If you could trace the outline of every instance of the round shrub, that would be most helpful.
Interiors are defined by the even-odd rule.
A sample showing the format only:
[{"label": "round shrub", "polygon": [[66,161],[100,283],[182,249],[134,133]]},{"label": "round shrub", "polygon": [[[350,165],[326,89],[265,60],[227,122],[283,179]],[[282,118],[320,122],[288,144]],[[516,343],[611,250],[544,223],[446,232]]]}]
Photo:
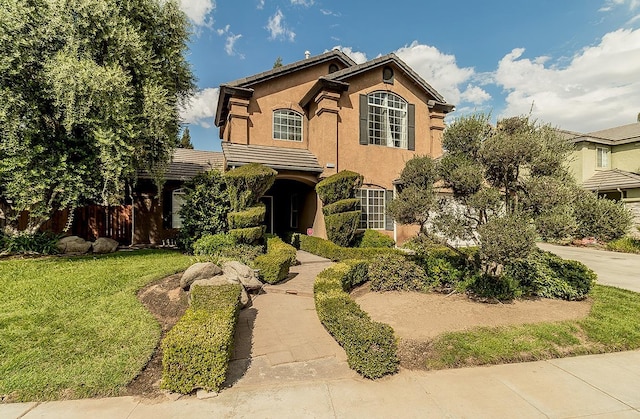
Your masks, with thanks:
[{"label": "round shrub", "polygon": [[236,245],[236,241],[234,237],[227,234],[220,233],[213,235],[206,235],[197,240],[193,245],[193,250],[195,255],[214,255],[220,253],[224,249]]},{"label": "round shrub", "polygon": [[630,212],[623,204],[604,198],[598,198],[596,194],[588,191],[579,191],[574,204],[574,214],[578,224],[576,230],[577,237],[593,237],[602,241],[610,241],[624,236],[632,223],[632,217]]},{"label": "round shrub", "polygon": [[261,226],[242,228],[229,230],[229,235],[233,236],[237,243],[246,244],[252,244],[256,242],[262,238],[266,229],[266,226],[262,225]]},{"label": "round shrub", "polygon": [[382,255],[371,262],[368,271],[371,289],[372,291],[391,291],[395,290],[412,291],[425,291],[431,286],[424,270],[414,262],[407,260],[404,256],[391,254],[386,255]]},{"label": "round shrub", "polygon": [[395,241],[390,237],[376,230],[368,229],[359,237],[358,247],[365,248],[393,248],[395,245]]},{"label": "round shrub", "polygon": [[353,198],[355,197],[356,190],[362,186],[363,176],[355,172],[345,170],[331,176],[323,180],[316,185],[316,192],[325,206],[336,202],[342,200]]}]

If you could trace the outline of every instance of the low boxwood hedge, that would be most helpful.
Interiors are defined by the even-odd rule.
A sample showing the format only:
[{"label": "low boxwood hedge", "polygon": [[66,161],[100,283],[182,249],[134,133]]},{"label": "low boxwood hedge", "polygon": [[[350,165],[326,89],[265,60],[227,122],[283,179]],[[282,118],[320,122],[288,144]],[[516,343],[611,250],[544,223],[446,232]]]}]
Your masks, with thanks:
[{"label": "low boxwood hedge", "polygon": [[385,324],[372,321],[368,315],[350,297],[347,292],[352,287],[367,280],[367,261],[347,261],[335,265],[322,271],[317,277],[314,286],[314,296],[317,314],[321,322],[329,332],[345,350],[349,366],[364,377],[373,379],[397,372],[399,362],[397,351],[397,345],[392,328]]},{"label": "low boxwood hedge", "polygon": [[259,226],[263,223],[266,212],[266,206],[262,203],[238,212],[231,212],[227,214],[227,220],[230,229],[236,229]]},{"label": "low boxwood hedge", "polygon": [[332,242],[318,237],[294,234],[292,239],[299,243],[299,249],[335,261],[351,259],[370,259],[383,254],[398,254],[405,255],[402,251],[392,248],[352,248],[339,246]]},{"label": "low boxwood hedge", "polygon": [[290,266],[296,262],[296,249],[292,246],[283,242],[279,237],[270,237],[267,242],[267,253],[256,258],[254,262],[256,268],[260,270],[260,277],[265,283],[274,284],[288,277]]},{"label": "low boxwood hedge", "polygon": [[191,305],[180,320],[167,334],[162,342],[163,357],[162,388],[175,392],[186,394],[200,388],[210,391],[219,391],[225,378],[233,346],[234,334],[237,318],[241,288],[239,283],[219,286],[193,286],[191,290]]}]

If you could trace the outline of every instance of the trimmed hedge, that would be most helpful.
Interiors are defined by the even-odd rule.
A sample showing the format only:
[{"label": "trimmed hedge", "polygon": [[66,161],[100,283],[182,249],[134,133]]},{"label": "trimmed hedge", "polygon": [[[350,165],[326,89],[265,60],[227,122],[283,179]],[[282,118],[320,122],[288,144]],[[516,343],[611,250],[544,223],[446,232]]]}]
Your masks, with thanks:
[{"label": "trimmed hedge", "polygon": [[230,229],[238,229],[259,226],[265,220],[266,208],[264,204],[260,203],[260,204],[253,206],[241,211],[227,213],[227,220]]},{"label": "trimmed hedge", "polygon": [[392,248],[351,248],[339,246],[332,242],[318,237],[297,234],[293,234],[292,239],[300,242],[299,249],[313,254],[336,261],[351,259],[371,259],[377,256],[387,254],[394,254],[405,255],[402,251]]},{"label": "trimmed hedge", "polygon": [[208,235],[204,235],[193,244],[193,251],[195,256],[203,256],[216,255],[226,248],[231,247],[236,245],[236,241],[234,237],[228,234],[218,233],[220,234]]},{"label": "trimmed hedge", "polygon": [[274,183],[277,173],[275,170],[261,164],[256,163],[252,163],[230,170],[224,174],[230,201],[231,207],[233,211],[241,211],[256,204],[260,198]]},{"label": "trimmed hedge", "polygon": [[390,237],[376,230],[366,229],[359,239],[358,247],[367,248],[393,248],[395,245],[395,241]]},{"label": "trimmed hedge", "polygon": [[316,191],[324,205],[332,204],[341,200],[349,199],[354,197],[357,189],[362,186],[363,176],[355,172],[346,170],[344,170],[323,180],[316,185]]},{"label": "trimmed hedge", "polygon": [[393,254],[386,254],[378,257],[371,261],[369,267],[369,275],[371,291],[394,291],[398,290],[407,291],[427,291],[434,285],[429,280],[424,269],[414,262],[402,256]]},{"label": "trimmed hedge", "polygon": [[265,283],[274,284],[288,277],[290,266],[296,262],[296,249],[292,246],[283,242],[279,237],[270,237],[267,242],[267,253],[256,258],[254,262],[256,268],[260,270],[260,277]]},{"label": "trimmed hedge", "polygon": [[346,247],[351,244],[355,236],[360,220],[361,211],[349,211],[325,216],[326,231],[328,239],[338,245]]},{"label": "trimmed hedge", "polygon": [[241,290],[239,283],[219,286],[204,287],[195,285],[191,290],[192,303],[178,323],[169,331],[162,342],[163,358],[162,388],[185,394],[200,388],[210,391],[219,391],[225,379],[232,350]]},{"label": "trimmed hedge", "polygon": [[266,230],[266,226],[260,225],[261,226],[242,228],[229,230],[229,235],[233,237],[237,243],[244,244],[250,244],[254,243],[263,237]]},{"label": "trimmed hedge", "polygon": [[364,377],[373,379],[397,372],[399,363],[397,352],[397,345],[393,330],[390,326],[372,320],[349,296],[347,292],[350,288],[367,280],[367,261],[350,261],[337,264],[324,270],[317,276],[314,286],[314,296],[317,314],[321,322],[329,332],[345,350],[349,366]]},{"label": "trimmed hedge", "polygon": [[354,211],[357,207],[360,202],[360,198],[352,198],[348,199],[344,199],[328,205],[324,205],[322,209],[324,215],[326,216],[339,213]]}]

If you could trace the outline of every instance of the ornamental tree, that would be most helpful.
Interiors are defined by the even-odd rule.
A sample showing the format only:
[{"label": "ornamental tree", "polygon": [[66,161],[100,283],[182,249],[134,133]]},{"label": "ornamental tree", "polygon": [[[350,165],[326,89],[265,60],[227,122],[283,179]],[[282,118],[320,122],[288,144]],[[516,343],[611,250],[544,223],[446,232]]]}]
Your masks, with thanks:
[{"label": "ornamental tree", "polygon": [[10,226],[15,229],[17,216],[22,211],[29,212],[28,231],[34,232],[58,209],[93,202],[105,205],[120,203],[139,169],[147,171],[160,181],[177,139],[179,126],[178,109],[193,89],[193,76],[184,55],[188,38],[188,21],[175,0],[135,0],[124,2],[105,0],[5,0],[0,15],[0,133],[0,202],[8,211]]}]

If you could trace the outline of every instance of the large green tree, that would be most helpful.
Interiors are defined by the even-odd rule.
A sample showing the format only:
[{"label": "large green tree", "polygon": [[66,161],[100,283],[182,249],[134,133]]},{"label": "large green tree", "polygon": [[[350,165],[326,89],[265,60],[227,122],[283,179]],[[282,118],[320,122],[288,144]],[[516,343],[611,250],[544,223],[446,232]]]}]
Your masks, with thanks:
[{"label": "large green tree", "polygon": [[178,137],[179,123],[178,109],[194,87],[192,74],[184,55],[189,34],[188,20],[174,0],[3,0],[0,12],[0,200],[15,226],[15,216],[22,211],[29,211],[29,231],[35,231],[58,209],[93,202],[104,204],[120,203],[138,170],[150,172],[160,181]]}]

